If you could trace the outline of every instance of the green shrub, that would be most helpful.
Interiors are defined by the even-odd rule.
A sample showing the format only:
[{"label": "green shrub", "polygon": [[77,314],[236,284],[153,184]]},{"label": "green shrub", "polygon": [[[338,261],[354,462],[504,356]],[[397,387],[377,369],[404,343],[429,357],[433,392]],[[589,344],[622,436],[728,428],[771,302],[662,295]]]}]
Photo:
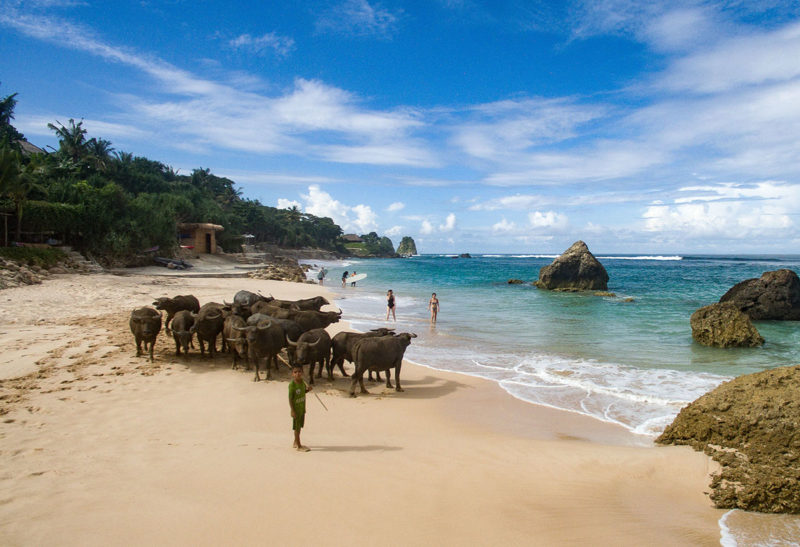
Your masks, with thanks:
[{"label": "green shrub", "polygon": [[0,256],[13,261],[25,264],[29,266],[37,266],[47,268],[54,266],[59,262],[65,259],[67,255],[59,249],[51,248],[23,247],[0,247]]}]

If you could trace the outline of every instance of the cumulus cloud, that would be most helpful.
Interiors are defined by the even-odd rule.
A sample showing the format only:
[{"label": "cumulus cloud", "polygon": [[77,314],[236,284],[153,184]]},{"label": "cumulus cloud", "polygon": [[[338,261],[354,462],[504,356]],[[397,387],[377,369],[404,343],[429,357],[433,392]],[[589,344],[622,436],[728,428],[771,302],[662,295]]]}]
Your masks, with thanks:
[{"label": "cumulus cloud", "polygon": [[405,205],[403,202],[394,202],[388,206],[386,210],[390,212],[395,212],[404,209]]},{"label": "cumulus cloud", "polygon": [[535,229],[562,229],[567,227],[568,223],[568,219],[565,215],[551,211],[539,212],[541,211],[535,211],[528,214],[529,224]]},{"label": "cumulus cloud", "polygon": [[277,202],[277,209],[290,209],[296,206],[298,209],[302,209],[303,205],[299,202],[295,200],[290,200],[282,198],[279,198]]},{"label": "cumulus cloud", "polygon": [[795,235],[797,228],[792,218],[800,204],[800,185],[768,181],[752,185],[726,184],[682,188],[681,191],[692,194],[675,200],[672,204],[654,204],[646,208],[642,216],[645,232],[677,233],[686,238],[742,239],[773,235],[778,231],[785,234],[787,230]]},{"label": "cumulus cloud", "polygon": [[403,231],[403,227],[398,225],[396,225],[392,227],[385,231],[385,235],[391,237],[395,236],[399,236]]},{"label": "cumulus cloud", "polygon": [[329,217],[345,231],[356,231],[363,233],[377,230],[378,226],[376,213],[368,205],[360,204],[352,206],[347,205],[336,199],[318,185],[309,185],[307,194],[301,194],[304,204],[295,201],[282,198],[278,200],[279,208],[288,208],[295,205],[306,213],[319,217]]},{"label": "cumulus cloud", "polygon": [[423,220],[421,224],[420,231],[421,234],[425,234],[426,235],[431,234],[434,232],[434,228],[432,224],[427,220]]},{"label": "cumulus cloud", "polygon": [[496,233],[506,233],[514,231],[516,229],[516,225],[514,222],[510,222],[504,217],[502,220],[496,223],[492,227],[492,231]]},{"label": "cumulus cloud", "polygon": [[439,230],[443,232],[449,232],[454,230],[456,225],[456,218],[455,214],[451,213],[446,217],[445,223],[439,226]]}]

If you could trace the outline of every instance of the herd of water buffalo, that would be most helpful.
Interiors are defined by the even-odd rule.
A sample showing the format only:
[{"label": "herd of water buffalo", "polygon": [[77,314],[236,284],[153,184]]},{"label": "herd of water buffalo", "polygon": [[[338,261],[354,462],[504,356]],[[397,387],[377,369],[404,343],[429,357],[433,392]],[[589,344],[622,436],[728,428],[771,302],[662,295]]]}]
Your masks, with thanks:
[{"label": "herd of water buffalo", "polygon": [[271,379],[271,368],[278,369],[279,354],[285,349],[289,365],[309,365],[309,383],[314,384],[314,366],[318,365],[317,377],[322,377],[323,366],[327,371],[328,379],[333,380],[333,368],[337,366],[344,377],[348,376],[344,367],[345,359],[356,366],[351,380],[350,395],[355,396],[356,383],[365,394],[363,375],[375,371],[380,382],[380,371],[386,371],[386,386],[391,388],[390,369],[395,369],[395,390],[402,391],[399,375],[405,350],[416,335],[412,333],[394,333],[392,329],[380,328],[364,333],[340,332],[331,338],[325,328],[340,320],[342,312],[319,311],[329,302],[322,296],[290,301],[268,297],[241,289],[235,296],[232,303],[209,302],[201,306],[197,298],[191,295],[158,298],[152,303],[155,308],[147,306],[132,310],[129,323],[137,345],[137,356],[149,351],[149,359],[153,362],[153,347],[162,326],[163,310],[168,314],[164,325],[167,334],[174,336],[176,355],[187,354],[196,336],[201,355],[206,354],[206,343],[210,357],[215,356],[217,336],[222,336],[221,351],[231,353],[235,369],[243,359],[248,369],[255,367],[255,381],[260,381],[260,369],[263,362],[267,380]]}]

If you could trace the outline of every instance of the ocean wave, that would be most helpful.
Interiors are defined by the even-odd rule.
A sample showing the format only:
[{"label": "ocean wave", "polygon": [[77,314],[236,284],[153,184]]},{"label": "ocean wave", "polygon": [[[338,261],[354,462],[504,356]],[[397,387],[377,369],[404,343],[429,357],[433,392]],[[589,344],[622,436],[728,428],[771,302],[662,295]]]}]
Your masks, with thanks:
[{"label": "ocean wave", "polygon": [[641,256],[598,256],[597,259],[616,260],[645,260],[668,261],[678,261],[683,260],[684,257],[677,255],[670,256],[654,255],[645,255]]},{"label": "ocean wave", "polygon": [[718,375],[661,369],[643,369],[617,364],[543,354],[524,355],[506,354],[486,354],[462,344],[457,347],[434,347],[424,339],[409,347],[408,355],[416,362],[423,363],[431,368],[464,373],[495,381],[512,396],[527,402],[584,415],[623,427],[635,434],[654,438],[672,421],[681,408],[729,378]]},{"label": "ocean wave", "polygon": [[556,258],[561,255],[551,254],[528,254],[524,255],[510,255],[510,258]]}]

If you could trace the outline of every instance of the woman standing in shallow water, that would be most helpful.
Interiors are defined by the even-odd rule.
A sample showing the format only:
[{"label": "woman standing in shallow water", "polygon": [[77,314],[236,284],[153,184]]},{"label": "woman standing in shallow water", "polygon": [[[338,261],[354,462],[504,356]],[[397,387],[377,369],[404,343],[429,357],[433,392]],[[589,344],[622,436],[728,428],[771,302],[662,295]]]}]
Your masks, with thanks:
[{"label": "woman standing in shallow water", "polygon": [[396,304],[395,301],[395,297],[391,288],[387,293],[387,309],[386,320],[388,321],[390,313],[396,322],[395,309]]},{"label": "woman standing in shallow water", "polygon": [[431,313],[431,323],[436,324],[439,307],[439,301],[437,297],[436,293],[432,293],[432,295],[429,301],[429,309]]}]

